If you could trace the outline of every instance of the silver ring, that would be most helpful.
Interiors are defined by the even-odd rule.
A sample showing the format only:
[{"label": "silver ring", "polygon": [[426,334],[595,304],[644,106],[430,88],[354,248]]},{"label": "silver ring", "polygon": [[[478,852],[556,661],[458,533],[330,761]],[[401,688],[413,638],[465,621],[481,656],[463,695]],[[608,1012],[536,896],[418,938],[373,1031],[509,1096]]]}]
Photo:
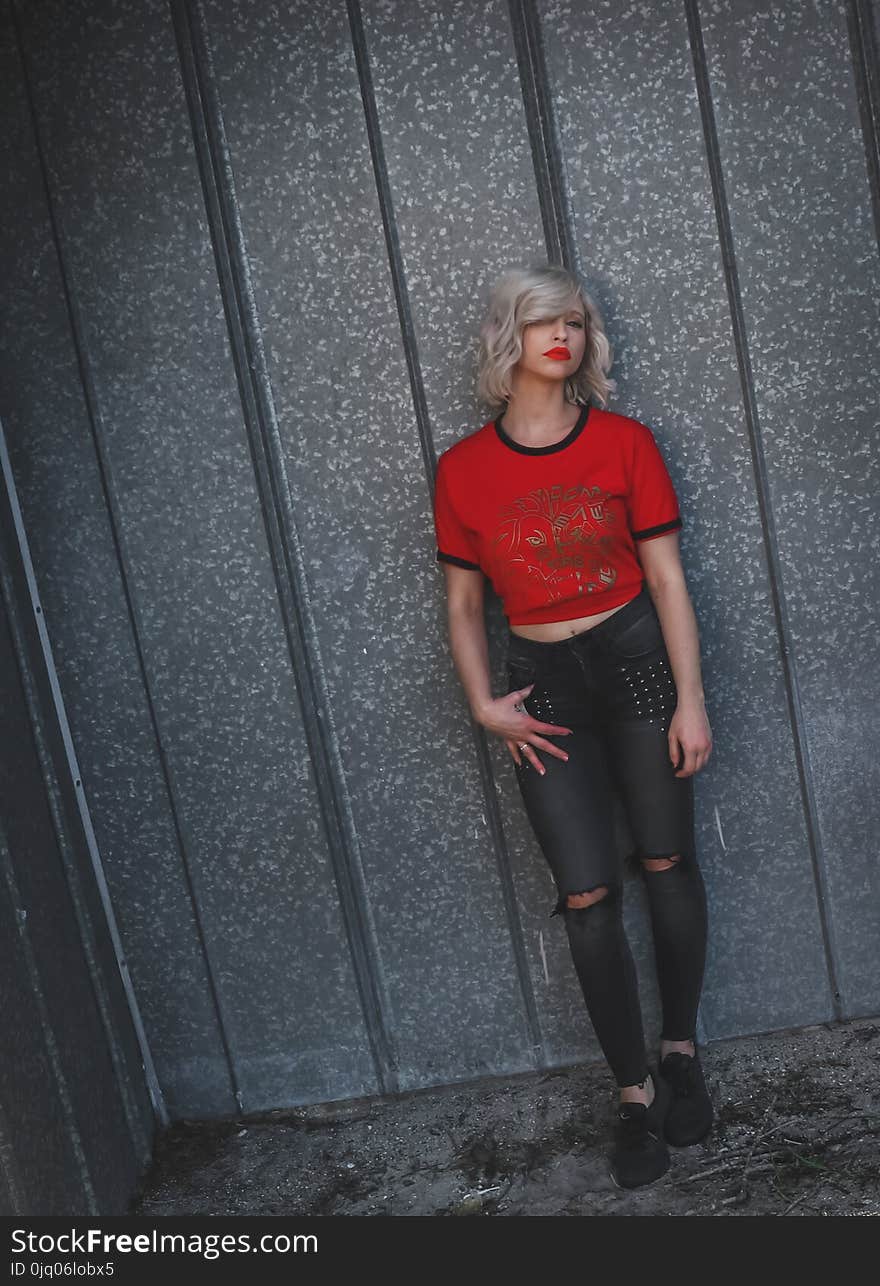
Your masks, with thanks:
[{"label": "silver ring", "polygon": [[517,743],[518,747],[521,751],[525,749],[529,743],[522,742],[524,743]]}]

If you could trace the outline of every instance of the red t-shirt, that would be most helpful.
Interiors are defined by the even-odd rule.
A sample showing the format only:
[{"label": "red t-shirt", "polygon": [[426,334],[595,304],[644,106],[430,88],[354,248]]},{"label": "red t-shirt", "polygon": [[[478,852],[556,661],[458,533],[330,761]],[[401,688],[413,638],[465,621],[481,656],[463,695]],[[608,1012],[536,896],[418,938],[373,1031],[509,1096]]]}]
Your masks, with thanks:
[{"label": "red t-shirt", "polygon": [[515,442],[503,429],[503,414],[456,442],[439,456],[434,505],[437,560],[485,572],[501,601],[510,625],[546,623],[595,614],[625,603],[639,592],[644,578],[634,542],[654,538],[683,526],[676,493],[651,429],[637,420],[585,404],[574,427],[562,441],[546,447],[525,447]]}]

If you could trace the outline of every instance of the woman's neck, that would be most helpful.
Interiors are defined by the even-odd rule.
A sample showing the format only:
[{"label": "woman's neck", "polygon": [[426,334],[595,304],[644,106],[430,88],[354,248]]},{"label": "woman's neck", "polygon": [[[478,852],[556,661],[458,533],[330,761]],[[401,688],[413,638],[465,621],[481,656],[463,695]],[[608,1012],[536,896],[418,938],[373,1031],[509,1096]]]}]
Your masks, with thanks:
[{"label": "woman's neck", "polygon": [[[564,386],[555,384],[549,388],[545,383],[515,387],[503,415],[504,430],[511,437],[525,446],[541,446],[559,440],[572,429],[580,412],[580,405],[566,401]],[[573,408],[578,412],[573,415]]]}]

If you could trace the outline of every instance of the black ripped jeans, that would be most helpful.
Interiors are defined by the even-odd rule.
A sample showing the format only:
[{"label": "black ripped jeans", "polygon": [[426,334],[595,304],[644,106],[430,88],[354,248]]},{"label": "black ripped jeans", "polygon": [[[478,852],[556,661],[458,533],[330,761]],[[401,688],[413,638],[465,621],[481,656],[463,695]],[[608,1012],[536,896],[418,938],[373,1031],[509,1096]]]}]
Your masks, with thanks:
[{"label": "black ripped jeans", "polygon": [[[558,642],[539,642],[508,632],[508,690],[535,685],[523,704],[535,718],[572,728],[571,736],[550,737],[570,755],[566,762],[534,748],[547,772],[542,776],[524,756],[515,771],[529,821],[554,877],[558,898],[551,914],[564,916],[572,957],[594,1030],[619,1087],[642,1082],[648,1071],[635,966],[624,928],[622,864],[614,839],[612,794],[616,793],[623,804],[635,844],[629,859],[678,856],[674,865],[658,870],[642,868],[648,897],[663,1018],[661,1038],[672,1041],[693,1040],[706,953],[707,913],[705,890],[695,851],[693,777],[676,777],[667,742],[668,727],[677,703],[677,692],[656,608],[644,583],[638,595],[598,625]],[[569,907],[567,896],[605,888],[606,894],[587,907]]]}]

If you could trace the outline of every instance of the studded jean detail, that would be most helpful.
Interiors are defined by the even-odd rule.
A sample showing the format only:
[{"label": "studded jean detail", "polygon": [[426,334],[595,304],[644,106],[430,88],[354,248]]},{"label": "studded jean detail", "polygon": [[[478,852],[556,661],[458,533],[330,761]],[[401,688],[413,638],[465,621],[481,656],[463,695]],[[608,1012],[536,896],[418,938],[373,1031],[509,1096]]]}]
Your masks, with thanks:
[{"label": "studded jean detail", "polygon": [[640,658],[630,659],[618,666],[618,672],[624,677],[637,717],[646,718],[652,723],[658,720],[665,721],[667,728],[677,703],[677,692],[674,680],[665,651],[653,660]]}]

